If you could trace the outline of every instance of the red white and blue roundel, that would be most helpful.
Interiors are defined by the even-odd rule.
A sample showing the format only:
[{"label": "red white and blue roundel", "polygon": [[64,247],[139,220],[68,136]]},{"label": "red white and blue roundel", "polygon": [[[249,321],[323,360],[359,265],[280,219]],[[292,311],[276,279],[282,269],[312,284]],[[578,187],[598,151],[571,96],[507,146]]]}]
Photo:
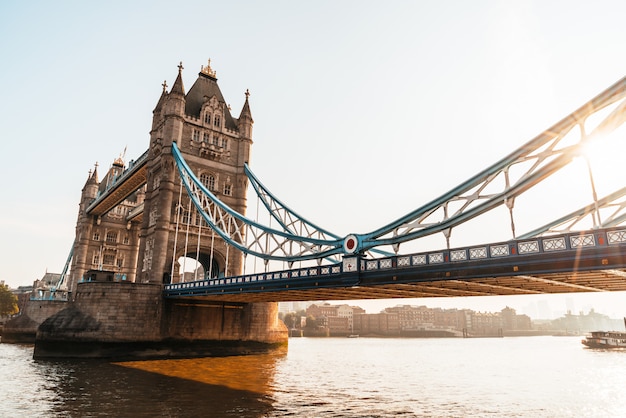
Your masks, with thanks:
[{"label": "red white and blue roundel", "polygon": [[349,234],[344,240],[343,246],[344,250],[345,253],[349,254],[353,254],[357,251],[359,246],[359,242],[357,236],[353,234]]}]

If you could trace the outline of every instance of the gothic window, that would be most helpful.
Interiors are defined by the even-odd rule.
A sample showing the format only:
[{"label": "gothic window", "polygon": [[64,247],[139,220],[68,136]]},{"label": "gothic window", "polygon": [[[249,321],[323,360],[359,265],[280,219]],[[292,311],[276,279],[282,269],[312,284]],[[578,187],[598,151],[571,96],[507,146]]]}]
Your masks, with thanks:
[{"label": "gothic window", "polygon": [[183,224],[187,224],[190,223],[191,217],[191,213],[190,211],[185,209],[183,212],[182,222]]},{"label": "gothic window", "polygon": [[204,119],[204,123],[206,124],[210,124],[211,120],[211,116],[209,112],[205,113]]},{"label": "gothic window", "polygon": [[214,126],[219,127],[221,126],[221,119],[219,115],[215,115],[214,120]]},{"label": "gothic window", "polygon": [[153,179],[153,190],[155,190],[159,188],[160,184],[160,175],[155,175]]},{"label": "gothic window", "polygon": [[222,138],[221,142],[221,146],[224,148],[228,147],[227,146],[227,140],[224,138]]},{"label": "gothic window", "polygon": [[94,252],[93,257],[93,262],[91,262],[95,265],[98,265],[100,261],[99,253],[98,252]]},{"label": "gothic window", "polygon": [[154,242],[154,238],[148,238],[146,241],[146,246],[144,252],[143,261],[142,272],[145,272],[151,270],[152,266],[152,261]]},{"label": "gothic window", "polygon": [[149,217],[149,226],[152,226],[156,224],[157,218],[157,209],[156,205],[153,205],[150,210]]},{"label": "gothic window", "polygon": [[216,134],[215,136],[214,134],[212,144],[217,145],[219,144],[219,138]]},{"label": "gothic window", "polygon": [[113,231],[109,231],[106,235],[106,242],[109,243],[116,243],[117,241],[117,232]]},{"label": "gothic window", "polygon": [[104,254],[103,259],[103,264],[106,265],[114,265],[115,259],[115,254]]},{"label": "gothic window", "polygon": [[193,141],[198,142],[200,141],[200,134],[199,130],[195,129],[194,129],[192,134],[193,140]]},{"label": "gothic window", "polygon": [[200,180],[202,184],[210,190],[213,191],[215,188],[215,177],[209,174],[204,173],[200,175]]},{"label": "gothic window", "polygon": [[127,235],[125,235],[123,239],[123,244],[128,245],[130,241],[129,236]]},{"label": "gothic window", "polygon": [[[205,173],[202,173],[200,176],[200,180],[203,185],[208,188],[211,189],[210,183],[211,185],[211,178],[213,177]],[[213,184],[214,184],[214,179],[212,180]]]},{"label": "gothic window", "polygon": [[117,267],[122,268],[124,263],[124,259],[123,257],[119,257],[118,259],[117,257],[116,263]]},{"label": "gothic window", "polygon": [[209,143],[209,133],[205,132],[203,135],[203,142],[205,143]]},{"label": "gothic window", "polygon": [[100,235],[99,231],[94,231],[93,236],[93,241],[99,241],[100,239]]},{"label": "gothic window", "polygon": [[228,184],[228,183],[224,185],[224,195],[230,196],[231,194],[231,184]]}]

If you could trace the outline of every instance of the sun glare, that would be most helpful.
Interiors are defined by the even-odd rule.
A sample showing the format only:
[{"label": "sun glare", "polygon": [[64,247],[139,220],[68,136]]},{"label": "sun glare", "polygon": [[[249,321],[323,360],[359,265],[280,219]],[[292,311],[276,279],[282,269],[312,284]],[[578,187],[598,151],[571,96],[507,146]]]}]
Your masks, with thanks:
[{"label": "sun glare", "polygon": [[626,154],[626,131],[623,127],[609,134],[596,137],[587,143],[583,145],[581,155],[587,162],[594,180],[599,197],[606,195],[626,186],[626,176],[622,171],[623,159]]}]

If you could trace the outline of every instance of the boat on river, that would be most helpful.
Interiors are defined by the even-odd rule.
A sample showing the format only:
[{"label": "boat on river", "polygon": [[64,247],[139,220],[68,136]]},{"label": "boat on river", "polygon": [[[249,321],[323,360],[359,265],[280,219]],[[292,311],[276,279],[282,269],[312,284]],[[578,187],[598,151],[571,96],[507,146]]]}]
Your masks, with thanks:
[{"label": "boat on river", "polygon": [[[626,332],[614,331],[593,331],[581,341],[584,346],[591,348],[608,348],[612,349],[619,348],[626,349]],[[626,327],[626,318],[624,318],[625,325]]]}]

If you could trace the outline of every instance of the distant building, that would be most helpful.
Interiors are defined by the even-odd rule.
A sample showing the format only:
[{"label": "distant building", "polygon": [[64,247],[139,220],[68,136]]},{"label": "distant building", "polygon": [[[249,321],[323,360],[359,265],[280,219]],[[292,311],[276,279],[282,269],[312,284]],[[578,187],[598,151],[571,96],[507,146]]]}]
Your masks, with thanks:
[{"label": "distant building", "polygon": [[399,317],[398,313],[383,312],[374,314],[359,313],[354,316],[354,333],[359,334],[369,334],[390,336],[399,335],[401,330]]},{"label": "distant building", "polygon": [[354,326],[353,321],[355,308],[358,312],[365,311],[358,307],[352,307],[346,304],[338,305],[331,305],[327,302],[322,304],[311,304],[306,310],[306,314],[315,318],[317,322],[318,327],[323,327],[327,328],[330,335],[346,335],[352,333]]}]

